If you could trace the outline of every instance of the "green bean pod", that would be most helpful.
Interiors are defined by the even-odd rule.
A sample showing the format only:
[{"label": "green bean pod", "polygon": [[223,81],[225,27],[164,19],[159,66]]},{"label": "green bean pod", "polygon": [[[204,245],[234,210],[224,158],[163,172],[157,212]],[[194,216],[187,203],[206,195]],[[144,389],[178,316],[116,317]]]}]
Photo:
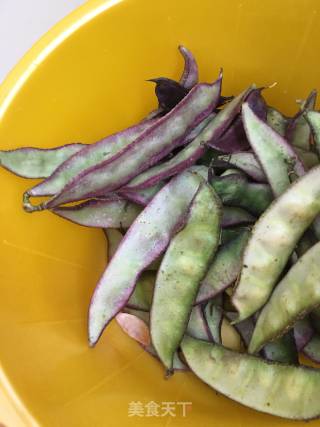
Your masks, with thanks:
[{"label": "green bean pod", "polygon": [[273,196],[269,185],[260,183],[254,183],[248,182],[247,178],[238,174],[233,174],[221,177],[214,177],[211,184],[221,199],[224,205],[237,207],[241,207],[256,216],[260,216],[272,202]]},{"label": "green bean pod", "polygon": [[196,304],[209,300],[222,292],[235,282],[241,270],[243,252],[248,241],[250,234],[248,230],[241,230],[239,235],[219,248],[206,274],[201,283],[196,299]]},{"label": "green bean pod", "polygon": [[293,326],[296,320],[303,317],[315,307],[320,305],[320,289],[319,285],[320,279],[320,269],[319,265],[320,251],[320,241],[306,252],[291,268],[276,287],[268,302],[262,310],[258,318],[256,325],[249,347],[249,352],[252,353],[258,352],[264,344],[281,336],[289,329]]},{"label": "green bean pod", "polygon": [[298,241],[320,211],[320,167],[318,166],[307,173],[293,184],[277,199],[271,205],[255,224],[251,237],[244,253],[242,270],[232,301],[239,313],[239,321],[248,317],[262,307],[268,299],[275,285]]},{"label": "green bean pod", "polygon": [[205,274],[207,267],[215,252],[219,242],[221,209],[219,198],[208,184],[203,184],[193,201],[185,227],[172,240],[165,254],[158,272],[151,311],[151,334],[154,347],[167,370],[171,371],[173,356],[185,332],[192,307],[201,280]]},{"label": "green bean pod", "polygon": [[244,126],[249,142],[263,168],[273,192],[276,197],[283,193],[288,187],[292,181],[291,176],[293,172],[297,176],[302,176],[305,172],[303,165],[295,152],[289,144],[275,131],[256,115],[247,103],[244,103],[242,107],[242,114]]},{"label": "green bean pod", "polygon": [[195,173],[185,172],[170,181],[153,199],[135,220],[127,232],[111,261],[108,265],[95,290],[89,309],[89,342],[91,346],[97,342],[104,329],[114,316],[125,306],[133,291],[140,274],[166,249],[173,235],[185,225],[186,215],[194,198],[198,191],[202,181],[201,177]]},{"label": "green bean pod", "polygon": [[0,151],[0,165],[11,172],[21,177],[28,178],[47,178],[65,161],[74,154],[83,149],[86,145],[79,143],[72,143],[50,149],[45,149],[30,147],[24,147],[12,150]]},{"label": "green bean pod", "polygon": [[246,406],[259,411],[289,419],[302,420],[312,419],[320,416],[319,396],[320,390],[320,370],[299,366],[280,364],[273,362],[269,362],[257,357],[229,350],[219,345],[205,342],[186,336],[181,343],[182,351],[190,368],[199,378],[217,391]]},{"label": "green bean pod", "polygon": [[267,121],[268,125],[282,136],[285,136],[288,123],[289,119],[276,109],[272,107],[268,107],[267,110]]}]

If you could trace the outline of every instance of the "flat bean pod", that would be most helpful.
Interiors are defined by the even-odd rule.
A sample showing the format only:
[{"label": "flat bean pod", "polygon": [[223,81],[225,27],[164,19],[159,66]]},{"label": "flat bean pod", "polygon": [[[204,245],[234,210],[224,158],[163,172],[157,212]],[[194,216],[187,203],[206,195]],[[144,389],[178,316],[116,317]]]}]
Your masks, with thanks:
[{"label": "flat bean pod", "polygon": [[0,165],[11,172],[19,176],[26,178],[47,178],[65,161],[74,154],[83,149],[86,145],[79,143],[74,143],[48,149],[25,147],[12,150],[0,151]]},{"label": "flat bean pod", "polygon": [[214,84],[197,84],[179,104],[131,143],[107,160],[83,171],[76,177],[70,180],[63,190],[44,204],[38,205],[35,209],[51,208],[61,204],[107,193],[119,188],[136,176],[155,164],[163,158],[179,145],[188,132],[208,116],[218,103],[220,97],[222,74]]},{"label": "flat bean pod", "polygon": [[305,117],[309,124],[311,128],[313,134],[315,145],[315,146],[318,156],[320,156],[320,112],[316,111],[309,111],[307,112],[306,112],[304,117]]},{"label": "flat bean pod", "polygon": [[186,336],[181,343],[181,347],[186,360],[190,368],[199,378],[219,392],[240,403],[256,410],[289,419],[311,419],[320,416],[319,400],[318,396],[320,391],[320,371],[311,368],[267,362],[257,357],[232,351],[215,344],[205,342]]},{"label": "flat bean pod", "polygon": [[134,203],[142,206],[146,206],[164,185],[164,181],[161,181],[156,184],[147,188],[146,188],[139,190],[126,190],[122,188],[117,192],[117,194],[125,199]]},{"label": "flat bean pod", "polygon": [[315,307],[320,304],[320,289],[319,285],[320,277],[319,259],[320,255],[320,241],[306,252],[291,268],[276,287],[268,302],[263,308],[258,318],[255,329],[249,348],[249,352],[253,353],[258,351],[265,343],[283,335],[283,333],[293,326],[296,320],[303,317]]},{"label": "flat bean pod", "polygon": [[308,170],[315,166],[319,165],[319,160],[318,156],[314,152],[308,151],[305,150],[298,147],[294,147],[294,149],[301,160],[303,164],[305,169]]},{"label": "flat bean pod", "polygon": [[265,304],[298,241],[320,211],[320,166],[314,168],[294,183],[276,200],[272,204],[258,220],[255,225],[244,254],[242,271],[232,301],[239,313],[239,322],[255,312]]},{"label": "flat bean pod", "polygon": [[196,299],[196,305],[212,298],[219,294],[235,282],[241,270],[243,252],[248,241],[250,233],[246,230],[242,230],[240,234],[229,242],[221,246],[218,250],[204,278],[201,283]]},{"label": "flat bean pod", "polygon": [[264,358],[270,361],[282,363],[287,364],[298,365],[299,363],[297,350],[294,337],[292,331],[290,331],[278,339],[268,343],[262,348],[261,353]]},{"label": "flat bean pod", "polygon": [[132,223],[141,211],[141,208],[137,205],[117,197],[104,200],[98,200],[92,199],[74,206],[60,207],[52,209],[53,213],[61,217],[77,224],[89,227],[110,228],[128,228]]},{"label": "flat bean pod", "polygon": [[131,143],[139,136],[148,129],[153,126],[156,120],[149,120],[107,137],[93,144],[84,146],[81,150],[77,152],[60,165],[48,178],[25,193],[24,198],[24,205],[25,209],[33,209],[28,200],[32,196],[52,196],[61,191],[68,182],[84,170],[111,158],[118,152]]},{"label": "flat bean pod", "polygon": [[285,136],[288,123],[289,119],[276,109],[272,107],[268,107],[267,110],[267,124],[278,133],[282,136]]},{"label": "flat bean pod", "polygon": [[189,317],[192,309],[192,305],[197,293],[200,282],[205,274],[207,267],[217,248],[219,242],[221,209],[219,198],[208,184],[203,184],[195,198],[192,204],[185,227],[172,239],[162,261],[157,277],[151,311],[151,333],[153,345],[166,368],[170,371],[172,367],[172,358],[185,332]]},{"label": "flat bean pod", "polygon": [[211,184],[221,199],[224,205],[228,206],[241,207],[256,216],[260,216],[270,204],[273,198],[270,186],[266,184],[248,182],[247,178],[238,174],[235,174],[222,177],[214,177]]},{"label": "flat bean pod", "polygon": [[191,336],[195,338],[204,340],[208,341],[212,341],[212,335],[207,323],[203,312],[201,306],[196,306],[192,308],[186,329],[186,333]]},{"label": "flat bean pod", "polygon": [[161,180],[169,177],[180,172],[194,164],[204,153],[206,149],[206,145],[219,137],[238,112],[243,100],[252,89],[251,87],[244,91],[230,102],[224,109],[217,114],[213,116],[208,120],[206,119],[202,122],[197,134],[189,144],[171,159],[166,162],[162,163],[151,168],[136,177],[124,187],[124,190],[135,189],[142,189],[154,185]]},{"label": "flat bean pod", "polygon": [[223,209],[221,224],[222,228],[227,227],[241,225],[255,222],[256,218],[244,209],[235,207],[231,207],[225,206]]},{"label": "flat bean pod", "polygon": [[286,137],[289,142],[295,147],[301,148],[308,151],[310,147],[310,143],[311,131],[310,127],[304,116],[305,111],[313,110],[315,108],[317,93],[314,89],[309,95],[306,101],[302,103],[300,110],[293,119],[289,121],[286,131]]},{"label": "flat bean pod", "polygon": [[305,170],[300,160],[295,152],[289,144],[275,131],[262,120],[253,112],[248,104],[244,103],[242,110],[243,121],[246,133],[251,146],[260,162],[269,182],[275,196],[279,196],[287,189],[291,182],[290,175],[293,173],[298,176],[304,175]]},{"label": "flat bean pod", "polygon": [[178,48],[184,59],[185,65],[184,64],[184,69],[182,75],[180,79],[180,84],[186,88],[186,89],[190,89],[195,85],[198,83],[198,77],[199,79],[198,72],[198,66],[196,61],[192,53],[185,47],[181,45]]},{"label": "flat bean pod", "polygon": [[89,310],[89,341],[92,346],[96,343],[104,329],[113,317],[125,306],[131,295],[141,272],[156,259],[167,247],[172,237],[184,224],[186,220],[186,215],[194,197],[201,184],[201,178],[196,173],[186,172],[171,180],[153,199],[136,219],[129,229],[99,282],[92,298]]},{"label": "flat bean pod", "polygon": [[[205,317],[213,342],[220,344],[222,343],[221,335],[221,331],[223,316],[222,302],[222,298],[219,296],[207,302],[204,311]],[[193,335],[187,331],[188,335]],[[197,338],[202,338],[198,337],[194,337]]]},{"label": "flat bean pod", "polygon": [[250,152],[237,152],[239,153],[234,153],[230,155],[220,155],[216,160],[224,162],[228,165],[238,168],[244,172],[249,176],[255,180],[255,181],[264,183],[268,181],[265,174],[254,154]]}]

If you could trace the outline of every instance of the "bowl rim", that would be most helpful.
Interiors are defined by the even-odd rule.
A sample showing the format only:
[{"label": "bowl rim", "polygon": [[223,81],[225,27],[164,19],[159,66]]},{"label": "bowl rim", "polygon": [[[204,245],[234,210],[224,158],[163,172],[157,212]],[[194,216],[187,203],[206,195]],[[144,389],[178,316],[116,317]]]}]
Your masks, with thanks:
[{"label": "bowl rim", "polygon": [[[16,96],[28,81],[32,74],[61,44],[78,30],[101,14],[125,0],[87,0],[85,3],[74,10],[48,30],[23,56],[8,74],[0,85],[0,127],[1,121],[10,107]],[[0,361],[0,402],[3,420],[5,422],[7,418],[14,416],[19,422],[19,427],[40,427],[40,423],[35,419],[16,392],[7,375]]]}]

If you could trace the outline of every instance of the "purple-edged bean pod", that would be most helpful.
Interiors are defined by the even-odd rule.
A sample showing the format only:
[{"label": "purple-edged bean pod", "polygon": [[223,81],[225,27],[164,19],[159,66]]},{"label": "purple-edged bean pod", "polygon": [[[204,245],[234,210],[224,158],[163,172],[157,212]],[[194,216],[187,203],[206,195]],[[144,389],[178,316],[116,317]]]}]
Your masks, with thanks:
[{"label": "purple-edged bean pod", "polygon": [[169,372],[172,368],[172,358],[184,334],[200,282],[204,275],[219,243],[221,210],[220,201],[213,189],[207,184],[203,183],[192,203],[185,227],[172,239],[161,263],[157,277],[151,311],[151,331],[152,341],[162,362]]},{"label": "purple-edged bean pod", "polygon": [[11,150],[0,150],[0,165],[1,166],[13,173],[24,178],[47,178],[64,162],[70,157],[84,148],[86,145],[79,143],[73,143],[49,149],[45,149],[30,147],[24,147]]},{"label": "purple-edged bean pod", "polygon": [[316,111],[308,111],[304,116],[308,122],[311,128],[314,140],[316,152],[320,158],[320,112]]},{"label": "purple-edged bean pod", "polygon": [[320,287],[319,289],[320,275],[319,261],[320,253],[320,241],[306,252],[291,268],[277,286],[266,305],[263,308],[258,318],[254,332],[249,347],[249,352],[253,353],[259,351],[262,346],[266,343],[280,337],[289,329],[293,326],[297,319],[302,318],[320,304]]},{"label": "purple-edged bean pod", "polygon": [[124,187],[124,191],[131,189],[142,189],[151,185],[154,185],[161,180],[169,177],[180,172],[195,163],[204,153],[206,149],[206,145],[210,145],[212,140],[213,141],[218,138],[238,112],[241,106],[243,99],[253,90],[251,86],[226,105],[226,107],[217,114],[213,116],[212,115],[210,120],[203,122],[204,126],[202,129],[202,123],[197,136],[182,150],[178,154],[168,161],[149,169],[131,181]]},{"label": "purple-edged bean pod", "polygon": [[269,126],[282,136],[284,137],[285,136],[288,123],[289,119],[276,109],[272,107],[268,107],[267,110],[267,116],[266,120]]},{"label": "purple-edged bean pod", "polygon": [[29,197],[48,196],[53,196],[62,190],[67,183],[83,171],[106,160],[111,158],[125,147],[133,142],[139,136],[148,129],[153,126],[156,120],[149,120],[133,126],[103,139],[93,144],[84,146],[82,149],[71,156],[56,169],[53,174],[42,182],[26,192],[24,196],[24,208],[28,211],[37,210],[29,202]]},{"label": "purple-edged bean pod", "polygon": [[221,227],[225,228],[226,227],[230,227],[252,223],[256,221],[256,218],[244,209],[235,207],[231,207],[225,206],[223,209],[221,224]]},{"label": "purple-edged bean pod", "polygon": [[[205,319],[212,339],[210,340],[221,345],[222,342],[221,332],[223,317],[222,300],[222,296],[220,295],[210,300],[205,306],[204,311]],[[192,336],[188,331],[186,332]],[[199,307],[200,310],[200,306],[195,306]]]},{"label": "purple-edged bean pod", "polygon": [[314,89],[309,95],[307,99],[302,103],[300,110],[293,119],[289,121],[286,131],[286,137],[289,142],[295,147],[301,148],[308,151],[310,148],[311,130],[309,125],[305,118],[304,112],[312,110],[315,108],[317,93]]},{"label": "purple-edged bean pod", "polygon": [[219,345],[199,340],[186,336],[181,343],[182,352],[190,369],[203,381],[217,391],[244,405],[257,410],[289,419],[312,419],[320,416],[319,400],[318,396],[320,392],[320,371],[315,369],[266,361],[257,357],[229,350]]},{"label": "purple-edged bean pod", "polygon": [[61,217],[77,224],[89,227],[110,228],[128,228],[132,223],[141,211],[141,207],[137,205],[120,198],[116,197],[114,198],[97,200],[93,199],[74,206],[60,207],[52,209],[53,213]]},{"label": "purple-edged bean pod", "polygon": [[202,307],[196,306],[192,308],[189,319],[187,325],[185,333],[197,339],[208,341],[212,341],[213,339],[212,335],[203,312]]},{"label": "purple-edged bean pod", "polygon": [[113,317],[125,306],[131,295],[141,272],[156,259],[167,247],[171,239],[184,225],[187,218],[187,212],[203,180],[196,173],[186,172],[171,180],[153,199],[136,219],[129,229],[99,282],[92,298],[89,311],[89,341],[92,346],[96,343],[104,329]]},{"label": "purple-edged bean pod", "polygon": [[267,182],[267,178],[259,162],[255,156],[253,152],[238,152],[228,155],[221,155],[217,157],[217,161],[213,163],[213,166],[217,166],[234,167],[239,169],[244,172],[255,181],[263,183]]},{"label": "purple-edged bean pod", "polygon": [[291,254],[300,238],[313,221],[320,211],[320,166],[314,168],[294,183],[277,199],[271,205],[255,224],[251,237],[244,253],[242,270],[232,301],[239,313],[239,321],[248,317],[262,307],[268,299]]},{"label": "purple-edged bean pod", "polygon": [[69,202],[105,194],[121,187],[133,178],[158,162],[181,143],[186,134],[210,114],[219,101],[221,89],[222,73],[213,84],[197,84],[180,103],[166,115],[160,119],[133,142],[107,160],[85,170],[66,184],[62,191],[46,202],[30,209],[38,210],[49,208]]},{"label": "purple-edged bean pod", "polygon": [[243,229],[238,236],[220,247],[217,252],[205,276],[201,282],[201,284],[197,294],[195,303],[198,304],[208,300],[223,292],[227,288],[232,285],[237,278],[241,270],[241,263],[243,252],[248,241],[250,232]]},{"label": "purple-edged bean pod", "polygon": [[282,194],[289,186],[294,177],[303,175],[305,172],[303,165],[295,152],[290,145],[286,142],[284,138],[275,131],[266,123],[257,116],[251,109],[249,105],[245,103],[242,108],[242,115],[245,129],[249,142],[265,173],[275,196]]},{"label": "purple-edged bean pod", "polygon": [[182,75],[180,79],[180,84],[187,89],[190,89],[198,83],[198,77],[199,79],[198,72],[198,66],[196,61],[193,55],[190,50],[189,50],[185,47],[181,45],[178,48],[184,59],[185,64],[184,65],[184,69]]}]

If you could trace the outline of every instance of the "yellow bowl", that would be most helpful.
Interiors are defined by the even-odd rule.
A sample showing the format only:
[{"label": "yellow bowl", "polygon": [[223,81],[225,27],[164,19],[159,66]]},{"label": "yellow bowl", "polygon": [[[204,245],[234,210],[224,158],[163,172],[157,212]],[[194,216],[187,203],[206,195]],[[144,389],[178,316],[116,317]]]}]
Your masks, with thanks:
[{"label": "yellow bowl", "polygon": [[[148,0],[92,0],[65,19],[44,36],[23,59],[0,88],[0,140],[2,149],[28,145],[47,147],[75,141],[91,142],[139,120],[155,106],[153,88],[145,79],[160,76],[178,77],[182,67],[182,60],[177,51],[177,45],[184,44],[194,52],[200,64],[201,79],[211,81],[216,78],[220,66],[224,68],[224,95],[236,94],[252,81],[262,86],[277,81],[278,85],[266,93],[268,100],[289,114],[296,110],[295,99],[305,97],[310,89],[320,86],[319,75],[320,27],[318,23],[320,9],[318,0],[271,0],[262,3],[257,0],[163,0],[159,2]],[[95,349],[88,349],[86,331],[88,303],[95,285],[105,266],[106,245],[101,231],[83,228],[67,222],[47,212],[31,215],[24,213],[21,207],[21,195],[32,183],[0,170],[1,202],[0,340],[2,344],[0,350],[2,394],[7,406],[0,411],[2,415],[12,416],[10,427],[38,425],[47,427],[164,426],[216,426],[223,427],[284,426],[292,423],[252,411],[217,394],[189,373],[178,373],[169,380],[164,379],[163,370],[156,360],[146,354],[113,323]],[[133,401],[147,404],[152,401],[162,406],[171,401],[177,416],[128,416]],[[180,402],[192,402],[184,417]]]}]

